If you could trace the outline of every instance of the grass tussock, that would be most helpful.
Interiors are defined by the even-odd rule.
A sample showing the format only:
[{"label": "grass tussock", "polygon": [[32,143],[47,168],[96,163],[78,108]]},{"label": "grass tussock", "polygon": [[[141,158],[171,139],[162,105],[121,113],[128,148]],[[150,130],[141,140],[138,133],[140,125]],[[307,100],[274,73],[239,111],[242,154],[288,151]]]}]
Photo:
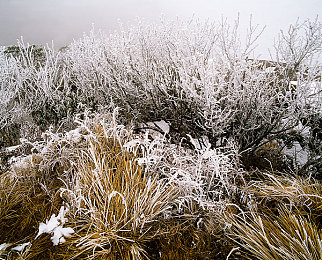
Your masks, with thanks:
[{"label": "grass tussock", "polygon": [[231,223],[232,227],[230,230],[233,240],[243,248],[243,252],[251,258],[262,259],[321,259],[322,255],[321,205],[322,201],[322,196],[321,183],[312,179],[304,179],[297,177],[293,177],[282,174],[278,174],[263,172],[257,172],[257,179],[253,178],[244,189],[249,199],[246,203],[248,211],[228,213],[229,218],[227,222]]},{"label": "grass tussock", "polygon": [[[165,228],[166,232],[165,236],[161,237],[156,241],[159,255],[156,259],[225,259],[235,244],[234,242],[227,237],[223,226],[217,218],[219,216],[206,216],[198,218],[189,218],[183,217],[177,225],[170,222],[168,226]],[[237,259],[243,259],[240,254]]]},{"label": "grass tussock", "polygon": [[[63,204],[58,191],[62,184],[54,175],[46,175],[39,171],[39,163],[42,159],[36,156],[29,156],[13,167],[12,171],[2,174],[0,180],[0,231],[1,235],[0,240],[0,244],[9,244],[9,249],[15,246],[32,241],[35,237],[38,231],[39,223],[44,221]],[[20,255],[14,251],[9,251],[5,254],[10,260],[10,257],[24,259],[29,259]]]},{"label": "grass tussock", "polygon": [[[43,142],[34,143],[38,152],[11,166],[10,171],[0,175],[0,233],[0,244],[9,244],[0,253],[4,259],[227,259],[255,259],[321,259],[321,229],[322,189],[320,182],[275,173],[257,172],[257,177],[251,173],[246,178],[246,174],[233,159],[237,156],[231,145],[229,154],[212,148],[196,151],[169,142],[163,136],[153,137],[146,134],[134,134],[127,128],[116,123],[116,119],[110,115],[106,117],[85,118],[78,129],[62,134],[47,133]],[[74,232],[63,242],[53,245],[53,232],[37,235],[40,223],[47,223],[53,214],[57,214],[61,205],[68,209],[63,228],[72,228]],[[29,243],[23,251],[17,252],[11,248],[25,243]]]},{"label": "grass tussock", "polygon": [[243,248],[247,250],[249,256],[258,259],[288,259],[305,260],[303,259],[317,260],[322,258],[322,232],[311,219],[304,217],[300,213],[291,211],[285,207],[281,207],[278,211],[278,215],[271,214],[267,213],[261,214],[257,212],[253,211],[245,218],[239,217],[233,222],[233,232],[236,240]]},{"label": "grass tussock", "polygon": [[74,240],[79,250],[71,258],[77,258],[87,256],[92,258],[129,259],[141,259],[148,258],[144,244],[158,235],[159,219],[165,211],[169,210],[176,196],[174,188],[157,179],[157,176],[153,176],[145,171],[137,162],[139,154],[130,153],[123,147],[124,141],[114,132],[105,131],[102,126],[97,126],[92,135],[88,138],[87,149],[79,151],[79,158],[77,164],[77,172],[73,181],[73,186],[64,190],[64,196],[70,202],[70,215],[77,231],[78,238]]},{"label": "grass tussock", "polygon": [[249,182],[245,190],[257,197],[261,208],[270,208],[270,210],[274,210],[274,204],[276,208],[281,204],[288,205],[288,207],[292,209],[294,207],[301,211],[301,214],[308,214],[317,221],[321,226],[322,204],[322,183],[311,178],[304,178],[288,176],[285,174],[278,174],[264,172],[260,174],[262,180],[253,180]]},{"label": "grass tussock", "polygon": [[[2,243],[12,243],[4,254],[7,258],[36,259],[77,259],[81,258],[98,259],[104,258],[115,259],[149,259],[154,258],[170,259],[183,257],[187,259],[201,258],[205,254],[211,256],[218,254],[218,250],[213,249],[217,236],[200,228],[196,215],[201,212],[200,205],[188,199],[190,195],[179,185],[180,181],[160,175],[157,169],[164,159],[162,153],[156,164],[151,158],[156,158],[160,147],[156,144],[161,140],[156,139],[153,145],[145,139],[140,144],[130,131],[110,120],[108,123],[96,120],[83,121],[83,130],[63,135],[46,133],[44,142],[36,144],[39,155],[31,155],[22,163],[17,163],[12,166],[12,171],[0,176],[3,183],[2,197],[7,195],[6,202],[10,201],[7,212],[12,212],[10,208],[19,208],[20,212],[15,212],[16,223],[11,222],[2,226],[6,231]],[[40,222],[45,223],[52,214],[57,214],[61,205],[66,205],[69,209],[66,226],[74,228],[75,234],[64,243],[54,247],[51,238],[52,234],[43,234],[35,239]],[[15,252],[9,249],[24,242],[31,242],[22,252]],[[18,225],[27,225],[25,232],[21,232],[19,237],[13,235],[15,229],[24,230]],[[182,202],[187,204],[184,213],[179,213]],[[152,165],[143,164],[144,158],[148,158]],[[5,204],[2,208],[3,215],[9,218],[9,213],[5,213]],[[130,149],[127,144],[134,140],[132,144],[137,143],[136,147],[132,145]],[[12,192],[8,192],[8,187],[14,187]],[[195,209],[191,213],[188,209]]]}]

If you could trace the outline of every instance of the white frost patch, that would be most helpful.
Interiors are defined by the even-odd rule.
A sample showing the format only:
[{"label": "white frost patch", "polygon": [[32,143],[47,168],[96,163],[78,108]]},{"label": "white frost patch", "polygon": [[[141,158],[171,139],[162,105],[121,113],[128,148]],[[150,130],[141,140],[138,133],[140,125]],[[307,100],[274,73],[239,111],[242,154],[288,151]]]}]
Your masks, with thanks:
[{"label": "white frost patch", "polygon": [[162,134],[168,134],[170,130],[170,126],[166,121],[162,120],[159,121],[149,122],[141,124],[140,123],[140,128],[144,129],[145,130],[144,132],[149,134],[154,138],[158,137]]},{"label": "white frost patch", "polygon": [[311,127],[307,126],[303,126],[301,122],[299,122],[299,124],[293,128],[294,130],[298,131],[301,135],[302,136],[306,138],[309,138],[311,129]]},{"label": "white frost patch", "polygon": [[168,134],[170,130],[170,127],[168,123],[167,123],[163,120],[159,121],[156,121],[153,123],[165,133]]},{"label": "white frost patch", "polygon": [[40,223],[38,233],[35,239],[39,236],[44,233],[53,234],[51,238],[52,241],[54,246],[58,245],[59,243],[63,243],[66,241],[64,237],[70,237],[72,233],[74,233],[73,229],[69,227],[68,228],[64,228],[62,227],[64,223],[68,220],[64,217],[68,210],[66,207],[66,209],[62,206],[59,213],[57,218],[55,214],[52,215],[50,219],[45,222],[47,223]]},{"label": "white frost patch", "polygon": [[137,158],[136,160],[139,165],[141,166],[148,163],[150,161],[146,158]]},{"label": "white frost patch", "polygon": [[[284,155],[291,157],[294,161],[295,166],[297,166],[301,167],[307,163],[309,155],[309,152],[301,147],[300,143],[296,140],[292,145],[292,147],[289,147],[285,146],[282,151]],[[308,139],[310,135],[311,127],[303,125],[300,121],[297,126],[295,126],[292,130],[296,131],[299,134],[306,139]]]},{"label": "white frost patch", "polygon": [[54,229],[52,238],[51,239],[53,243],[54,246],[59,245],[57,244],[66,242],[66,239],[63,237],[70,237],[73,232],[74,234],[74,230],[70,227],[64,228],[60,226],[58,226],[58,227]]},{"label": "white frost patch", "polygon": [[266,73],[273,73],[275,71],[275,67],[267,67],[265,70]]},{"label": "white frost patch", "polygon": [[15,169],[28,169],[30,166],[30,162],[32,162],[32,155],[27,155],[29,156],[22,156],[14,157],[10,158],[9,163],[10,164],[12,164],[14,170]]},{"label": "white frost patch", "polygon": [[299,84],[296,89],[297,91],[297,95],[302,98],[299,101],[301,105],[305,105],[308,103],[319,112],[322,113],[322,82],[320,81],[315,81],[311,82],[302,84]]},{"label": "white frost patch", "polygon": [[300,166],[301,168],[308,160],[308,152],[303,149],[302,148],[298,141],[294,142],[292,147],[290,148],[285,147],[283,150],[283,153],[288,156],[289,156],[294,159],[296,165]]},{"label": "white frost patch", "polygon": [[290,81],[290,84],[296,86],[297,86],[298,82],[296,81]]},{"label": "white frost patch", "polygon": [[130,151],[143,142],[139,141],[141,140],[134,139],[136,140],[132,140],[128,142],[123,145],[124,148],[128,150],[126,151]]},{"label": "white frost patch", "polygon": [[70,141],[75,143],[79,143],[82,140],[83,136],[82,131],[84,130],[81,128],[77,128],[75,129],[70,131],[66,133],[66,139]]},{"label": "white frost patch", "polygon": [[321,107],[322,101],[322,82],[320,81],[321,82],[315,81],[317,82],[312,82],[310,85],[309,91],[310,95],[310,101],[313,106],[318,109],[321,114],[322,112],[322,105]]},{"label": "white frost patch", "polygon": [[4,244],[0,244],[0,252],[4,250],[12,244],[6,243],[2,243]]},{"label": "white frost patch", "polygon": [[20,148],[21,146],[21,144],[19,145],[8,147],[6,149],[7,152],[12,152]]},{"label": "white frost patch", "polygon": [[211,145],[207,136],[202,136],[201,138],[197,139],[192,138],[189,134],[186,136],[189,136],[191,142],[195,148],[196,150],[205,151],[211,148]]},{"label": "white frost patch", "polygon": [[25,248],[26,247],[31,243],[29,242],[22,244],[15,247],[10,250],[12,250],[20,252],[24,250]]},{"label": "white frost patch", "polygon": [[[19,162],[20,163],[22,162],[25,157],[21,156],[17,156],[16,158],[16,156],[12,156],[8,161],[9,165],[11,165],[15,164]],[[18,165],[19,164],[17,164],[16,168]]]}]

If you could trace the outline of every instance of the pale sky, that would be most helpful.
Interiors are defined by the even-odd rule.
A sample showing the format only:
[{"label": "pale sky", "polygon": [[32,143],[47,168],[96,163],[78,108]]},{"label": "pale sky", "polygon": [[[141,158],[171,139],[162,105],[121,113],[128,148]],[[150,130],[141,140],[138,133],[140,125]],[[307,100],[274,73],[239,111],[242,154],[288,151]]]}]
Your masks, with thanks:
[{"label": "pale sky", "polygon": [[308,18],[313,20],[317,15],[322,16],[322,0],[131,0],[32,0],[0,0],[0,45],[12,45],[17,43],[17,39],[23,36],[24,42],[35,44],[44,44],[54,42],[56,49],[69,44],[72,40],[82,37],[83,33],[88,33],[94,24],[96,29],[101,29],[107,33],[118,29],[118,20],[125,24],[133,23],[138,16],[146,21],[158,22],[162,14],[167,19],[195,17],[201,19],[220,20],[223,15],[232,21],[240,14],[241,26],[248,24],[250,14],[252,14],[253,22],[266,27],[259,43],[264,51],[271,46],[280,29],[285,29],[299,17],[302,21]]}]

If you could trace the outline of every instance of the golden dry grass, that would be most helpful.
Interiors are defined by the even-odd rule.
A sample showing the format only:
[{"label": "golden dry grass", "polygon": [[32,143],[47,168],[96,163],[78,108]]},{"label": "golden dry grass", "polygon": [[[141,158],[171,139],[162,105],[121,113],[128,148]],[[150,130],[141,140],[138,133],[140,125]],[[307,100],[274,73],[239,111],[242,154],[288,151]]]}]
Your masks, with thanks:
[{"label": "golden dry grass", "polygon": [[[0,244],[6,243],[11,244],[10,248],[17,244],[22,244],[32,241],[35,237],[38,231],[39,222],[44,222],[53,212],[57,211],[62,203],[58,191],[62,184],[55,176],[44,174],[39,171],[38,164],[41,158],[36,156],[31,156],[24,159],[24,161],[12,169],[12,171],[2,174],[0,180],[0,240]],[[8,251],[7,254],[8,259],[19,259],[25,259],[28,257],[23,257],[12,251]]]},{"label": "golden dry grass", "polygon": [[315,260],[322,259],[322,241],[321,218],[322,192],[321,183],[312,179],[306,179],[289,176],[285,174],[277,174],[266,172],[257,172],[259,179],[250,181],[244,190],[247,195],[251,195],[252,199],[249,203],[248,212],[243,212],[228,214],[228,220],[232,225],[231,233],[234,240],[239,244],[250,258],[263,259],[310,259]]},{"label": "golden dry grass", "polygon": [[[183,217],[174,221],[172,220],[167,223],[168,225],[163,227],[164,235],[159,237],[154,241],[156,249],[154,253],[155,254],[159,252],[159,255],[151,255],[155,257],[151,259],[165,259],[169,260],[174,259],[225,259],[233,247],[235,243],[226,237],[223,229],[218,220],[214,219],[212,215],[211,219],[207,217],[200,218],[192,217],[193,218]],[[210,229],[207,225],[208,220],[217,222],[215,223],[211,223],[216,225],[215,229]]]},{"label": "golden dry grass", "polygon": [[170,208],[176,196],[174,188],[157,179],[157,177],[147,173],[137,162],[138,155],[128,152],[115,134],[106,131],[99,125],[88,140],[88,145],[86,149],[80,151],[73,185],[70,189],[66,189],[63,196],[71,205],[70,217],[74,223],[77,237],[73,243],[77,244],[78,250],[71,258],[86,257],[90,258],[129,259],[142,259],[147,258],[145,243],[159,235],[159,218],[162,218],[162,213]]},{"label": "golden dry grass", "polygon": [[250,259],[256,258],[266,260],[276,259],[313,260],[317,260],[322,259],[322,232],[311,219],[300,215],[299,212],[293,212],[282,206],[278,211],[279,215],[269,214],[270,213],[263,214],[253,211],[245,218],[240,217],[236,218],[233,223],[233,227],[232,231],[235,239],[243,248],[247,250]]},{"label": "golden dry grass", "polygon": [[277,174],[266,172],[259,173],[262,179],[250,181],[245,189],[246,192],[253,194],[257,197],[257,201],[260,203],[260,207],[272,209],[280,204],[288,205],[290,208],[295,207],[300,210],[302,215],[310,214],[311,217],[317,222],[321,222],[322,208],[322,183],[311,178],[304,178],[296,177],[284,174]]},{"label": "golden dry grass", "polygon": [[[177,211],[178,188],[171,182],[139,164],[146,147],[142,144],[134,149],[127,150],[125,144],[133,139],[132,133],[124,128],[120,128],[113,122],[108,123],[93,121],[88,127],[82,143],[74,143],[62,137],[48,143],[44,153],[26,158],[24,163],[15,165],[11,171],[1,175],[0,182],[0,243],[11,243],[11,247],[0,253],[4,259],[223,259],[230,255],[229,259],[257,258],[262,259],[318,259],[322,257],[321,244],[322,186],[319,182],[266,172],[257,173],[260,178],[250,180],[246,186],[237,188],[246,196],[251,195],[253,207],[248,208],[248,200],[229,198],[223,204],[227,203],[225,211],[226,219],[222,213],[202,208],[196,204],[187,208],[194,210],[181,212]],[[65,243],[54,246],[51,240],[51,234],[43,234],[36,239],[39,223],[48,220],[52,214],[56,214],[63,203],[69,208],[67,227],[72,227],[75,232]],[[19,253],[10,250],[14,245],[30,242],[26,249]],[[251,212],[238,213],[249,208]],[[240,246],[244,251],[235,250]]]}]

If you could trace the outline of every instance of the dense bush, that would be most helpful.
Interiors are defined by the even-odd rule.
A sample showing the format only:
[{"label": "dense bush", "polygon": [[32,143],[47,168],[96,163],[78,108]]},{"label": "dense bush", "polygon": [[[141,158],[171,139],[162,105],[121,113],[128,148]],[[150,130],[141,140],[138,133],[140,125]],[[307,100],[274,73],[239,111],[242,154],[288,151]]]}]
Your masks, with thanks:
[{"label": "dense bush", "polygon": [[[135,27],[108,36],[93,32],[74,42],[61,52],[56,52],[52,49],[26,45],[20,42],[18,47],[9,47],[1,52],[1,109],[0,113],[1,145],[8,146],[17,143],[19,137],[30,138],[39,136],[42,131],[52,125],[56,128],[65,129],[72,127],[75,114],[82,112],[85,106],[93,111],[109,110],[114,107],[119,107],[123,122],[136,121],[139,129],[141,123],[159,120],[165,120],[170,126],[170,135],[174,141],[180,141],[182,137],[190,144],[191,139],[208,140],[213,147],[225,146],[230,137],[237,142],[240,152],[251,157],[254,152],[265,143],[274,140],[284,144],[293,128],[297,126],[302,118],[308,118],[321,113],[321,96],[320,85],[311,82],[319,80],[320,73],[316,58],[321,50],[321,25],[317,20],[313,22],[307,21],[290,27],[286,33],[282,32],[275,46],[274,62],[261,61],[250,57],[261,32],[256,26],[250,26],[243,45],[238,32],[238,21],[232,27],[224,21],[220,23],[202,23],[198,21],[166,23],[156,26],[147,25],[140,23]],[[311,134],[310,145],[314,144],[319,135]],[[318,126],[310,124],[312,133]],[[310,169],[310,165],[306,165],[305,170]]]},{"label": "dense bush", "polygon": [[[293,24],[287,32],[281,32],[272,51],[272,61],[259,60],[253,53],[256,42],[261,33],[257,26],[250,25],[244,45],[238,32],[238,20],[232,27],[225,21],[218,23],[202,23],[198,21],[167,23],[151,26],[140,22],[134,27],[108,36],[93,31],[57,53],[53,48],[19,44],[0,49],[0,232],[0,256],[9,259],[76,259],[80,258],[139,259],[212,259],[245,258],[240,254],[259,259],[321,259],[321,226],[322,194],[321,183],[310,177],[321,177],[321,65],[318,59],[321,52],[322,36],[321,23],[316,20]],[[286,170],[296,172],[296,177],[275,172]],[[298,149],[302,149],[303,158],[299,158]],[[250,171],[254,167],[263,171]]]},{"label": "dense bush", "polygon": [[[266,141],[279,138],[279,134],[284,133],[298,124],[300,118],[309,116],[312,112],[308,98],[310,85],[318,72],[312,66],[311,57],[320,50],[321,38],[320,24],[307,22],[301,26],[290,27],[290,35],[284,35],[280,40],[276,54],[277,62],[268,64],[247,57],[251,54],[252,44],[257,36],[254,26],[250,28],[246,46],[241,45],[237,35],[238,24],[231,29],[227,24],[182,24],[165,24],[157,28],[142,25],[125,32],[107,37],[92,34],[71,45],[66,53],[70,60],[71,75],[75,75],[75,83],[80,93],[85,86],[88,95],[107,99],[124,110],[124,114],[143,122],[163,119],[169,123],[173,133],[185,138],[188,134],[196,138],[207,136],[213,146],[220,146],[227,138],[232,137],[239,142],[241,151],[258,147]],[[303,28],[307,35],[298,40],[294,38]],[[290,82],[298,80],[296,89]],[[300,43],[303,39],[309,43],[305,46]]]},{"label": "dense bush", "polygon": [[[148,130],[144,133],[135,134],[133,126],[125,126],[117,123],[117,117],[116,113],[101,115],[83,114],[83,120],[77,119],[78,128],[65,133],[45,132],[41,141],[32,143],[34,154],[25,158],[17,158],[10,170],[0,176],[0,215],[1,221],[0,256],[9,259],[86,259],[178,259],[247,259],[246,256],[259,259],[319,259],[321,255],[321,226],[322,194],[321,183],[308,178],[303,179],[269,172],[248,173],[239,168],[238,155],[232,143],[224,148],[211,148],[191,149],[181,145],[171,143],[166,136]],[[63,235],[64,229],[71,232]],[[42,233],[41,227],[48,230]]]},{"label": "dense bush", "polygon": [[[4,235],[0,239],[0,253],[12,259],[20,255],[24,259],[41,259],[45,256],[49,259],[107,258],[112,259],[148,259],[153,255],[157,257],[170,258],[176,256],[185,256],[189,259],[206,255],[212,258],[216,254],[223,258],[231,246],[227,238],[222,238],[223,232],[219,227],[216,231],[206,228],[207,221],[220,224],[216,217],[225,211],[226,205],[238,191],[237,185],[242,184],[233,182],[239,174],[230,160],[231,154],[211,149],[195,154],[189,149],[171,143],[161,134],[152,138],[145,134],[134,134],[130,128],[116,123],[115,115],[97,116],[91,119],[85,115],[84,120],[80,120],[78,128],[64,134],[45,132],[43,141],[32,143],[38,152],[26,158],[18,159],[11,169],[1,176],[0,215],[2,222],[1,229]],[[60,242],[53,244],[53,227],[45,234],[41,234],[41,226],[52,224],[58,209],[63,204],[67,209],[60,224],[73,231],[71,236],[66,237],[66,243]],[[14,247],[23,243],[27,246],[20,252],[15,252]],[[227,248],[221,247],[212,250],[214,244],[227,243]],[[14,228],[20,228],[21,233],[14,232]]]}]

